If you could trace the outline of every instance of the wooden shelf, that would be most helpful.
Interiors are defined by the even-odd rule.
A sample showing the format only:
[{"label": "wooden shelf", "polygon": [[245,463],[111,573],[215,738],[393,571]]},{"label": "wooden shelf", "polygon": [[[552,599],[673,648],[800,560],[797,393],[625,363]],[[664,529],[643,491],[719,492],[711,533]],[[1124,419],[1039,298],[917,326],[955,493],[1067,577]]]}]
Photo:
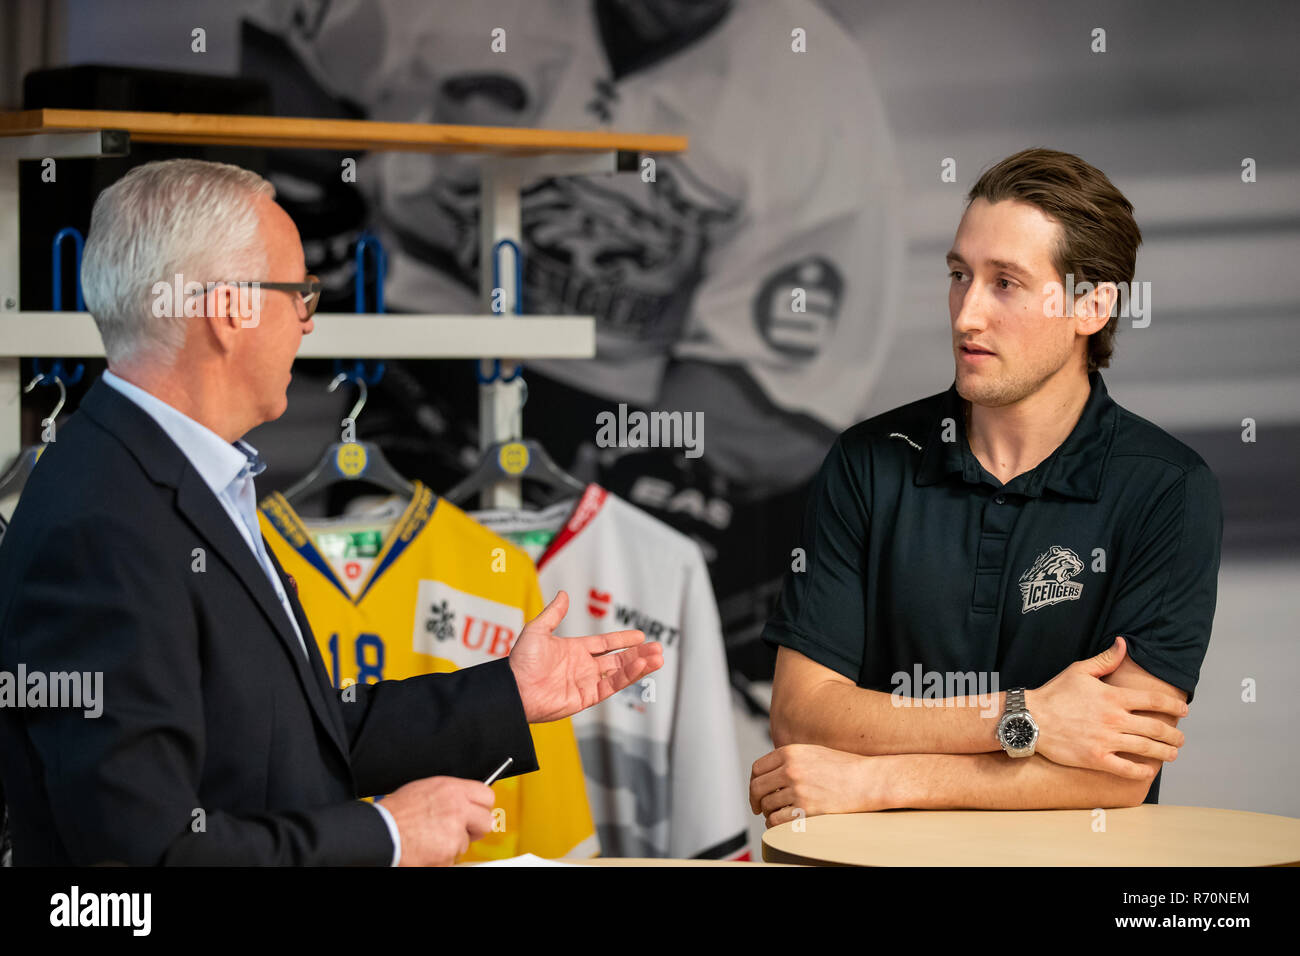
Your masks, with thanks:
[{"label": "wooden shelf", "polygon": [[525,128],[467,126],[288,117],[89,110],[43,109],[0,113],[0,136],[109,129],[126,130],[135,141],[207,145],[435,152],[473,152],[506,156],[623,151],[658,153],[684,152],[688,139],[682,136],[586,131],[568,131]]},{"label": "wooden shelf", "polygon": [[[19,301],[18,162],[46,157],[124,155],[131,142],[198,145],[476,154],[481,157],[480,242],[480,288],[491,289],[491,251],[500,240],[520,241],[521,189],[526,182],[543,177],[629,172],[639,167],[639,154],[685,152],[686,136],[448,125],[309,118],[96,110],[45,109],[0,113],[0,410],[0,465],[21,449],[19,358],[102,357],[103,345],[89,313],[10,312]],[[300,358],[591,358],[595,356],[595,325],[593,317],[509,316],[354,315],[318,314],[314,331],[301,342]],[[521,399],[518,387],[500,381],[480,386],[479,433],[486,443],[519,436]],[[497,485],[484,496],[483,507],[513,507],[520,503],[517,481]]]},{"label": "wooden shelf", "polygon": [[[313,332],[305,337],[297,354],[299,358],[418,359],[459,358],[591,358],[596,354],[594,317],[582,316],[411,315],[316,313]],[[104,357],[103,344],[89,312],[15,312],[0,314],[0,357]]]}]

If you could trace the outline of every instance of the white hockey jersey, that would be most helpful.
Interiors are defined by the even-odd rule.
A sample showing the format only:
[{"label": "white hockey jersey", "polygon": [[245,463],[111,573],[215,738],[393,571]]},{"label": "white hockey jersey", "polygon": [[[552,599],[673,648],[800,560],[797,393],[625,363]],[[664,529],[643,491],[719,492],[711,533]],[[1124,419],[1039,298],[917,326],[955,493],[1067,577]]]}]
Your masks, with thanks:
[{"label": "white hockey jersey", "polygon": [[660,670],[572,718],[603,854],[607,856],[748,859],[748,808],[745,776],[739,762],[724,649],[715,602],[702,553],[692,540],[593,483],[580,498],[539,511],[492,510],[470,515],[535,558],[544,596],[564,589],[570,597],[569,610],[557,633],[567,637],[636,627],[663,646],[664,664]]},{"label": "white hockey jersey", "polygon": [[[337,97],[359,104],[376,120],[683,134],[690,139],[686,154],[658,156],[654,182],[635,174],[561,177],[525,184],[521,217],[526,313],[596,315],[597,358],[531,361],[544,374],[603,398],[648,407],[656,403],[669,357],[741,365],[778,407],[813,416],[838,432],[864,416],[896,324],[903,273],[902,180],[886,112],[863,51],[842,26],[813,0],[779,0],[711,5],[726,15],[640,63],[618,63],[607,10],[638,6],[588,0],[339,0],[326,6],[294,0],[259,0],[249,16],[286,39],[318,82]],[[478,292],[478,158],[379,151],[360,160],[357,182],[377,209],[390,267],[385,297],[392,308],[422,312],[479,312],[483,307]],[[642,17],[661,18],[663,4],[645,3]],[[685,18],[692,7],[668,4]]]}]

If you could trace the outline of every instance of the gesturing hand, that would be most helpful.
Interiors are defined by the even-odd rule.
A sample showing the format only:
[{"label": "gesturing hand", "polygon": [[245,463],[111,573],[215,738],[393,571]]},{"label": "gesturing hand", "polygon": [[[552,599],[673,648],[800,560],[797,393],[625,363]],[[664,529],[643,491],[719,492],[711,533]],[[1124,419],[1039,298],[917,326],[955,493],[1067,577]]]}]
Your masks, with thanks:
[{"label": "gesturing hand", "polygon": [[1026,707],[1041,729],[1035,752],[1058,764],[1108,772],[1135,780],[1151,776],[1146,765],[1118,756],[1124,752],[1171,762],[1184,742],[1183,732],[1149,714],[1158,713],[1180,718],[1189,711],[1184,701],[1165,692],[1114,686],[1100,679],[1114,673],[1126,656],[1126,641],[1118,636],[1112,646],[1094,657],[1074,663],[1038,689],[1025,692]]},{"label": "gesturing hand", "polygon": [[624,630],[589,636],[564,638],[553,635],[568,610],[568,595],[561,590],[536,618],[524,627],[510,654],[509,661],[517,683],[527,719],[531,723],[548,722],[568,717],[609,697],[663,665],[662,648],[657,642],[645,643],[645,635],[639,630]]}]

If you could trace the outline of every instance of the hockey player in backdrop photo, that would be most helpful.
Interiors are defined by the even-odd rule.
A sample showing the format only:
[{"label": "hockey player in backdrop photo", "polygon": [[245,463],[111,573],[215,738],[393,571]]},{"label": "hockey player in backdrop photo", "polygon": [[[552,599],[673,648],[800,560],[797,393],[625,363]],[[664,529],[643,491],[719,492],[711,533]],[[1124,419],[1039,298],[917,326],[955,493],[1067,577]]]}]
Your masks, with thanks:
[{"label": "hockey player in backdrop photo", "polygon": [[[1188,710],[1210,639],[1223,530],[1218,481],[1196,452],[1110,399],[1099,369],[1108,367],[1120,318],[1127,315],[1140,233],[1129,202],[1101,171],[1069,153],[1029,148],[994,165],[974,184],[947,260],[955,382],[947,391],[858,423],[839,436],[812,487],[801,542],[808,564],[790,573],[763,637],[778,648],[770,722],[776,749],[753,763],[750,808],[774,826],[807,815],[889,809],[1028,809],[1117,807],[1158,802],[1160,769],[1185,743],[1176,723]],[[986,693],[933,696],[907,683],[916,671],[938,675],[934,686],[952,687],[954,675]]]},{"label": "hockey player in backdrop photo", "polygon": [[[563,591],[519,633],[507,658],[454,672],[333,688],[295,589],[259,533],[254,480],[263,464],[241,435],[284,412],[295,353],[313,326],[318,285],[306,272],[299,233],[264,179],[239,167],[193,160],[170,160],[138,166],[100,195],[93,210],[82,275],[86,302],[104,341],[109,368],[43,456],[27,485],[0,550],[0,670],[103,674],[102,713],[93,719],[74,707],[0,708],[0,772],[9,806],[15,864],[447,864],[493,827],[493,791],[483,782],[511,757],[507,777],[539,769],[529,725],[560,720],[607,698],[663,665],[662,648],[635,629],[567,639],[553,635],[569,607]],[[181,275],[198,293],[159,310],[155,287]],[[386,794],[372,806],[359,798]]]}]

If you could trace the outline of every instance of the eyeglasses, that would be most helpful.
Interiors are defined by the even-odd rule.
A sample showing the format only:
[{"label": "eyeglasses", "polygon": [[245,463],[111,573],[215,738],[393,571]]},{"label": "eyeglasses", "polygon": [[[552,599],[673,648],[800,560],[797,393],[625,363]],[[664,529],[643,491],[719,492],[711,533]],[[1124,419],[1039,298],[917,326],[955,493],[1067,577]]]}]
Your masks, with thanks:
[{"label": "eyeglasses", "polygon": [[[283,291],[298,294],[305,307],[306,316],[300,316],[300,322],[305,323],[312,318],[320,301],[322,285],[321,281],[317,276],[309,274],[303,282],[273,282],[257,280],[227,280],[223,283],[239,287],[255,287],[275,291]],[[210,283],[209,288],[216,284]]]},{"label": "eyeglasses", "polygon": [[322,284],[318,277],[308,274],[304,282],[293,283],[289,282],[270,282],[260,281],[255,283],[258,287],[275,291],[295,292],[299,294],[306,308],[306,316],[299,319],[304,323],[312,318],[319,303]]}]

